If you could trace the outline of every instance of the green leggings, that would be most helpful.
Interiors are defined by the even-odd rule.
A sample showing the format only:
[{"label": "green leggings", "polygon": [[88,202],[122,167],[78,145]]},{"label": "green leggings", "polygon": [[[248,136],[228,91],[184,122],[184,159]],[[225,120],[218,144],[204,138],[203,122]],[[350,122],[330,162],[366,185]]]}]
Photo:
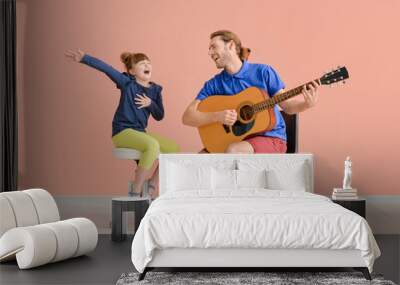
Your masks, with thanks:
[{"label": "green leggings", "polygon": [[173,141],[160,136],[159,135],[142,132],[129,128],[125,129],[111,138],[116,148],[129,148],[137,150],[143,152],[139,161],[139,167],[146,169],[150,169],[155,161],[158,157],[159,153],[175,153],[179,152],[179,146]]}]

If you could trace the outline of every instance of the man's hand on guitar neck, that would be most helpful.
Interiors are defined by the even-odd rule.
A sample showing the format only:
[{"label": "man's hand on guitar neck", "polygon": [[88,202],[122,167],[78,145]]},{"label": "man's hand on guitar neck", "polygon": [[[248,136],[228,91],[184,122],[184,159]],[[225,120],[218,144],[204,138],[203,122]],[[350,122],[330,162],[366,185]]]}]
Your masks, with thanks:
[{"label": "man's hand on guitar neck", "polygon": [[[303,92],[302,90],[303,99],[302,99],[298,97],[294,97],[286,101],[279,103],[279,105],[283,110],[285,113],[290,114],[295,114],[306,110],[316,105],[316,104],[318,100],[318,91],[317,93],[318,86],[319,85],[314,82],[310,84],[304,85]],[[282,88],[281,90],[277,92],[277,94],[285,92]]]},{"label": "man's hand on guitar neck", "polygon": [[307,107],[308,108],[315,106],[318,100],[318,93],[317,95],[318,84],[314,82],[310,82],[312,83],[310,84],[305,85],[302,92],[304,99],[305,104]]}]

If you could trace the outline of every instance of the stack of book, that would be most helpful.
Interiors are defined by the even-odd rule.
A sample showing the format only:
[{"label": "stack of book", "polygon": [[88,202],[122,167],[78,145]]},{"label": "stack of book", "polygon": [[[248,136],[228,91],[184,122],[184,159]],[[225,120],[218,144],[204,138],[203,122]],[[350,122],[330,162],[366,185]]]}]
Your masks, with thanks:
[{"label": "stack of book", "polygon": [[353,188],[351,189],[334,188],[332,195],[332,199],[337,200],[354,200],[358,199],[357,191],[358,190]]}]

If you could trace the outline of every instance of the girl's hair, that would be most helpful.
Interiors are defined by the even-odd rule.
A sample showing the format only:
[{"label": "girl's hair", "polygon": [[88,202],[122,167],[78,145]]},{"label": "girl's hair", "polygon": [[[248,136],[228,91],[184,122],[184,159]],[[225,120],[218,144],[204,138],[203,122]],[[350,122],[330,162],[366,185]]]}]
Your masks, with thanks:
[{"label": "girl's hair", "polygon": [[232,40],[235,44],[236,48],[236,51],[239,57],[242,61],[247,60],[249,56],[251,51],[249,48],[243,47],[239,38],[236,34],[230,31],[226,30],[220,30],[215,32],[210,35],[210,39],[214,39],[213,38],[218,36],[226,43]]},{"label": "girl's hair", "polygon": [[132,67],[135,63],[136,64],[141,61],[146,60],[150,60],[147,55],[146,55],[143,53],[137,53],[123,52],[120,57],[122,62],[123,63],[124,63],[126,70],[129,71]]}]

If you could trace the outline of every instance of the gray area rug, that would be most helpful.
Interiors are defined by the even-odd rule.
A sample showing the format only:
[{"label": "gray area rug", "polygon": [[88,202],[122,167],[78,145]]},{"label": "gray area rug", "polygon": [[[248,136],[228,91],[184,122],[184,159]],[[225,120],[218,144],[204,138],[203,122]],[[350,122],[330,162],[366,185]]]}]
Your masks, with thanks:
[{"label": "gray area rug", "polygon": [[393,281],[384,280],[381,275],[372,275],[373,281],[366,280],[361,273],[357,272],[278,272],[279,273],[271,272],[148,272],[144,280],[138,281],[139,273],[132,273],[122,274],[115,285],[154,284],[161,285],[165,284],[176,285],[196,284],[231,285],[238,284],[242,285],[253,284],[281,285],[314,284],[343,285],[349,284],[356,285],[360,284],[395,285]]}]

